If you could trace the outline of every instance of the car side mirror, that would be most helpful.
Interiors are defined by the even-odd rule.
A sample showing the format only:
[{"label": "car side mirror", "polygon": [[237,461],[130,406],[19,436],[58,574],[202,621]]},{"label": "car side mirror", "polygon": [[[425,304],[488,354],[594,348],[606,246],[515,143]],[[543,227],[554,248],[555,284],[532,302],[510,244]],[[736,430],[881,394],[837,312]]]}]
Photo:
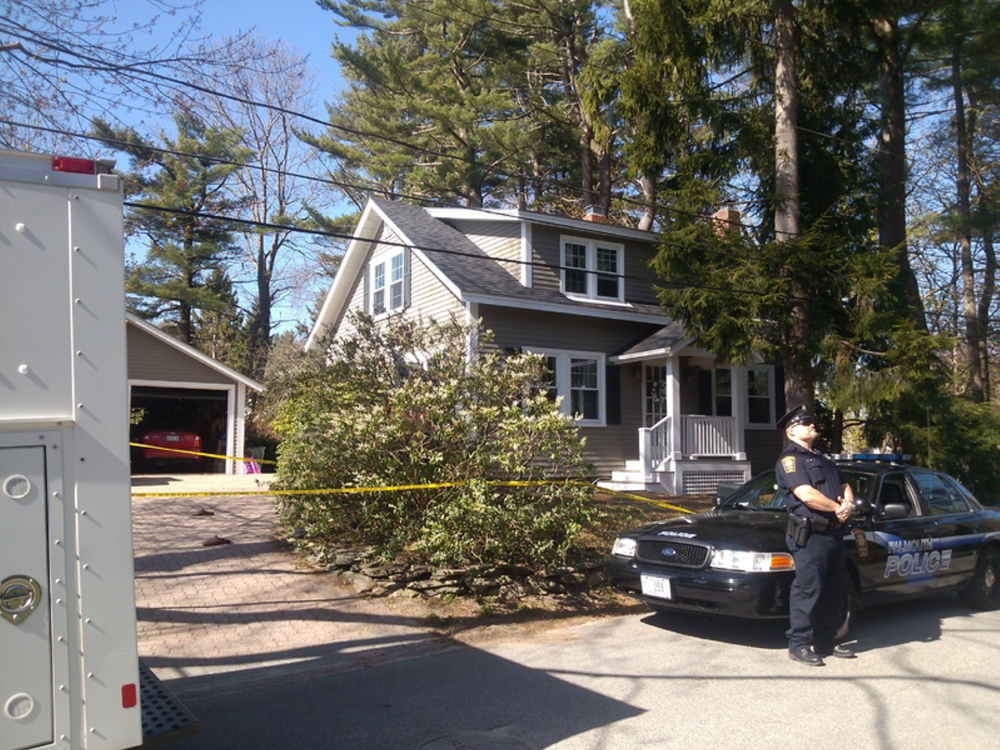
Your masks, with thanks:
[{"label": "car side mirror", "polygon": [[910,509],[907,505],[899,503],[890,503],[883,506],[880,516],[880,520],[896,520],[908,518],[910,515]]},{"label": "car side mirror", "polygon": [[873,507],[871,503],[867,498],[857,497],[854,501],[854,514],[861,515],[866,515],[870,513]]}]

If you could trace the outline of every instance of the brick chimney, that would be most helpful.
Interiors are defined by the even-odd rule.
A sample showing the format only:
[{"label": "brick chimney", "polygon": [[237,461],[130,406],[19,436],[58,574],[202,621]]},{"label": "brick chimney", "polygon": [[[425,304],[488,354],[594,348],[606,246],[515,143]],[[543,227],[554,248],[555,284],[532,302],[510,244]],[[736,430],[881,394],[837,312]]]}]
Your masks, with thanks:
[{"label": "brick chimney", "polygon": [[712,216],[713,223],[717,234],[720,234],[725,231],[737,231],[742,227],[741,218],[741,212],[729,206],[724,206],[715,212]]},{"label": "brick chimney", "polygon": [[595,223],[606,224],[607,222],[607,216],[602,208],[594,205],[590,205],[586,207],[583,220]]}]

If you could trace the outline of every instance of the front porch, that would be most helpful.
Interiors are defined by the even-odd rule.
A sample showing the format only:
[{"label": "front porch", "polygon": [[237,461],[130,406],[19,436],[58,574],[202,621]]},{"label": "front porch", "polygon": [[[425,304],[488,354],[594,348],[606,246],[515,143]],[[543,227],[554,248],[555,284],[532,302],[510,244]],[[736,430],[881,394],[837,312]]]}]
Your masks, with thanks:
[{"label": "front porch", "polygon": [[746,445],[748,430],[754,437],[773,428],[778,389],[773,366],[752,364],[744,366],[720,364],[713,355],[692,345],[678,325],[671,324],[629,350],[609,359],[623,369],[622,380],[630,374],[639,387],[633,391],[643,401],[635,406],[641,418],[634,458],[628,458],[623,469],[612,472],[611,479],[601,485],[627,491],[645,490],[678,494],[714,494],[719,484],[742,483],[751,477],[752,471]]},{"label": "front porch", "polygon": [[679,419],[665,417],[651,427],[639,429],[639,459],[627,461],[625,470],[613,472],[610,481],[601,482],[601,486],[624,491],[644,490],[676,494],[714,494],[720,483],[741,484],[751,477],[751,467],[743,448],[743,432],[735,417],[723,417],[696,415],[681,415]]}]

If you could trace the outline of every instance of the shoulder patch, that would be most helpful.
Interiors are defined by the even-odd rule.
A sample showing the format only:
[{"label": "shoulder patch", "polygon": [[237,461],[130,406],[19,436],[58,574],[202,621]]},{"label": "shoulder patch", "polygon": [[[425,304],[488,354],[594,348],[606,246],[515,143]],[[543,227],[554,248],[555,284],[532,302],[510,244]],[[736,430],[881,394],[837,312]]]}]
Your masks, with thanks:
[{"label": "shoulder patch", "polygon": [[792,474],[796,472],[797,465],[796,456],[787,456],[781,459],[781,464],[783,471],[787,474]]}]

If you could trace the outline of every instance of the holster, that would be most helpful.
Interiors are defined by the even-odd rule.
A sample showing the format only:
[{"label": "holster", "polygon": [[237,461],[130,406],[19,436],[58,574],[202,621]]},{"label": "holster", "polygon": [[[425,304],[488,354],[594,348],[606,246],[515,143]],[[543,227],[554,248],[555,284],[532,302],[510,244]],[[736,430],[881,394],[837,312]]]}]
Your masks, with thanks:
[{"label": "holster", "polygon": [[809,518],[793,514],[788,515],[787,534],[799,548],[805,546],[812,530]]}]

